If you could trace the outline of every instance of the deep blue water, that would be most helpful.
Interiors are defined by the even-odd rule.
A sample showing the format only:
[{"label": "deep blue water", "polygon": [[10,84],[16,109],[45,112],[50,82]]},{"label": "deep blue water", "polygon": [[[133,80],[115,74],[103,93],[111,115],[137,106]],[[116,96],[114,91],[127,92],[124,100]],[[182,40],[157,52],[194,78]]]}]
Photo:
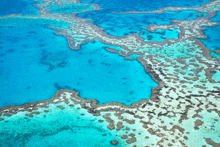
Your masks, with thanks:
[{"label": "deep blue water", "polygon": [[160,41],[164,41],[164,39],[169,38],[177,39],[178,37],[178,30],[170,31],[171,35],[166,35],[170,32],[168,31],[164,31],[164,33],[153,33],[142,28],[146,28],[151,24],[171,24],[171,20],[175,19],[182,20],[189,19],[193,19],[208,15],[205,13],[200,13],[196,11],[183,11],[177,12],[165,11],[165,13],[161,14],[114,14],[110,13],[108,9],[102,9],[104,10],[86,12],[86,13],[77,14],[78,17],[87,18],[92,19],[95,25],[100,26],[98,27],[106,28],[105,32],[106,32],[111,35],[118,36],[123,36],[134,33],[137,33],[146,40]]},{"label": "deep blue water", "polygon": [[32,4],[42,3],[38,1],[38,2],[30,0],[0,0],[0,16],[8,15],[13,14],[31,15],[38,15],[40,14],[36,12],[40,10],[35,6]]},{"label": "deep blue water", "polygon": [[165,14],[123,14],[119,15],[117,14],[113,14],[113,12],[122,12],[135,10],[136,11],[147,11],[156,10],[162,7],[173,6],[184,6],[189,7],[194,6],[198,6],[211,0],[197,0],[193,1],[187,0],[180,1],[166,0],[137,0],[138,1],[130,0],[120,0],[122,1],[114,0],[81,0],[82,3],[96,3],[100,5],[103,9],[98,11],[92,11],[85,13],[78,14],[77,16],[84,18],[88,18],[93,19],[93,21],[98,27],[106,28],[105,32],[111,35],[119,36],[123,36],[134,33],[138,33],[140,36],[146,40],[159,41],[163,41],[168,38],[177,39],[178,37],[178,30],[171,31],[172,35],[168,32],[164,31],[164,33],[156,34],[143,29],[143,28],[147,28],[149,24],[170,24],[173,19],[185,20],[183,19],[194,19],[201,16],[197,16],[199,15],[205,16],[206,14],[199,13],[194,11],[168,12],[163,13]]},{"label": "deep blue water", "polygon": [[42,26],[33,23],[34,21],[27,23],[28,21],[18,23],[11,21],[7,23],[2,23],[0,29],[0,57],[0,69],[1,73],[0,78],[0,107],[7,105],[21,104],[33,101],[37,101],[51,98],[55,94],[58,89],[75,89],[80,92],[80,97],[91,99],[96,99],[101,103],[105,103],[115,101],[129,105],[144,98],[149,98],[151,94],[151,89],[157,85],[145,71],[144,67],[137,61],[126,60],[120,55],[106,51],[103,47],[113,47],[101,43],[97,41],[93,43],[89,43],[81,47],[81,49],[76,51],[69,48],[67,41],[64,37],[55,35],[52,30]]},{"label": "deep blue water", "polygon": [[[117,54],[111,53],[105,50],[106,47],[115,48],[97,41],[81,46],[80,50],[71,50],[68,46],[66,38],[54,34],[54,30],[48,29],[48,25],[61,28],[67,28],[69,24],[46,19],[28,19],[6,18],[0,20],[0,107],[17,104],[18,105],[29,102],[49,99],[55,94],[58,89],[75,89],[80,92],[80,96],[85,98],[98,100],[100,104],[115,101],[129,105],[142,99],[150,97],[152,88],[158,85],[145,71],[143,66],[136,61],[126,60],[121,56]],[[106,128],[107,122],[98,123],[98,119],[103,119],[102,116],[94,116],[85,110],[79,109],[79,106],[70,107],[66,106],[62,111],[55,106],[48,109],[49,113],[42,112],[32,118],[27,117],[21,113],[12,117],[3,116],[8,121],[0,121],[0,146],[57,146],[61,147],[72,146],[111,146],[110,141],[115,139],[120,141],[121,136],[118,130],[111,134],[109,129]],[[162,41],[167,38],[177,38],[178,30],[163,31],[159,30],[154,34],[142,29],[151,23],[158,24],[169,24],[171,19],[195,19],[199,13],[191,11],[173,12],[167,12],[161,15],[155,14],[122,15],[110,14],[110,12],[121,12],[134,10],[139,11],[146,11],[158,9],[159,7],[172,6],[197,6],[202,3],[208,2],[209,0],[180,1],[162,0],[152,1],[110,0],[82,0],[82,2],[94,3],[98,3],[105,9],[100,11],[81,14],[78,16],[86,18],[92,18],[97,25],[106,28],[107,33],[118,36],[122,36],[136,32],[144,39]],[[32,4],[37,2],[29,0],[2,0],[0,3],[0,15],[17,14],[30,15],[38,15],[38,9]],[[210,37],[204,41],[206,45],[215,44],[210,47],[219,48],[219,34],[220,28],[217,26],[203,31]],[[218,80],[219,72],[213,76],[213,79]],[[65,9],[67,13],[76,11],[68,9]],[[131,55],[128,57],[137,58],[139,55]],[[118,146],[122,147],[124,145],[119,142]]]},{"label": "deep blue water", "polygon": [[[220,58],[220,54],[215,53],[214,50],[220,50],[220,27],[218,24],[217,26],[211,27],[203,27],[207,30],[203,30],[203,33],[208,36],[207,37],[206,39],[201,39],[199,40],[203,42],[202,43],[206,45],[206,47],[210,49],[210,55],[216,58]],[[219,22],[220,24],[220,13],[218,12],[215,17],[211,18],[211,20],[215,22]]]},{"label": "deep blue water", "polygon": [[175,0],[119,0],[81,0],[82,3],[94,3],[98,4],[109,12],[122,12],[135,10],[136,11],[149,11],[156,10],[163,7],[174,6],[192,7],[196,6],[200,6],[200,4],[203,4],[210,1],[211,0],[183,0],[179,1]]}]

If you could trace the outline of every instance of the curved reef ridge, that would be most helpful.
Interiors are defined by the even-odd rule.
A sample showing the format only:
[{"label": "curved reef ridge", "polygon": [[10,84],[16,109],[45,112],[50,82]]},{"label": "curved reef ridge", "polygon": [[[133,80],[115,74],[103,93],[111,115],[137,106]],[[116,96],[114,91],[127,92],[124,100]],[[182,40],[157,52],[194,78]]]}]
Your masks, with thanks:
[{"label": "curved reef ridge", "polygon": [[[107,44],[123,47],[122,51],[111,49],[106,50],[117,53],[129,59],[129,55],[137,54],[140,55],[137,59],[144,67],[154,80],[159,83],[158,87],[153,88],[152,95],[149,100],[143,100],[128,106],[113,102],[101,105],[97,105],[96,100],[87,100],[79,97],[77,91],[64,90],[60,90],[52,99],[43,101],[30,103],[19,106],[8,106],[0,109],[0,126],[1,132],[4,130],[11,130],[8,134],[18,131],[6,123],[13,122],[13,118],[20,118],[29,117],[38,118],[49,112],[53,113],[53,107],[59,107],[60,111],[69,110],[76,105],[81,107],[87,114],[91,113],[91,119],[97,118],[101,121],[96,122],[101,124],[104,120],[103,124],[115,138],[109,144],[120,146],[192,146],[220,146],[220,81],[215,81],[212,77],[213,73],[220,70],[220,60],[210,56],[209,51],[199,40],[193,38],[203,38],[207,37],[201,32],[203,26],[212,26],[219,25],[219,23],[208,20],[215,16],[216,12],[220,11],[220,0],[214,0],[199,7],[188,8],[178,7],[170,7],[148,13],[161,13],[165,11],[193,10],[206,13],[209,15],[192,20],[173,20],[171,25],[150,25],[147,29],[154,32],[158,29],[165,29],[176,28],[181,30],[178,39],[167,39],[163,42],[151,41],[146,41],[137,34],[133,34],[122,37],[111,36],[104,32],[104,29],[98,27],[84,19],[74,16],[77,14],[62,14],[50,13],[47,8],[51,6],[51,3],[60,6],[68,4],[80,4],[80,1],[55,0],[44,0],[44,3],[35,5],[40,9],[41,16],[29,16],[32,18],[42,18],[55,19],[60,21],[71,22],[68,28],[64,28],[50,27],[58,30],[57,35],[63,35],[68,39],[69,45],[72,49],[79,49],[81,44],[97,40]],[[4,18],[24,16],[11,15]],[[96,5],[96,10],[101,9]],[[20,124],[12,123],[15,126]]]}]

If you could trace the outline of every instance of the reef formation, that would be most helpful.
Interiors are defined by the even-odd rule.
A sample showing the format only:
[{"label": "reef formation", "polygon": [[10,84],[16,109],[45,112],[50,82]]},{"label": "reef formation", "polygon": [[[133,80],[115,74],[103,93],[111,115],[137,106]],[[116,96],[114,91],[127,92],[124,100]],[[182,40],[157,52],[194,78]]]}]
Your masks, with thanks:
[{"label": "reef formation", "polygon": [[[127,59],[135,59],[128,56],[138,54],[137,60],[144,66],[146,71],[160,85],[152,89],[152,95],[150,99],[144,99],[129,106],[114,102],[98,105],[96,100],[89,100],[79,97],[77,91],[63,90],[59,90],[55,96],[49,100],[24,104],[20,106],[7,106],[0,109],[0,132],[6,132],[13,135],[15,131],[26,134],[22,130],[13,130],[13,126],[8,125],[11,121],[16,127],[15,118],[36,118],[54,113],[56,107],[60,111],[69,110],[74,109],[73,113],[83,113],[81,112],[75,112],[75,107],[78,107],[92,119],[96,118],[97,122],[103,125],[106,130],[114,136],[114,140],[109,141],[109,145],[122,146],[190,146],[188,147],[197,146],[213,146],[217,147],[220,146],[220,80],[216,80],[212,76],[220,71],[220,59],[210,56],[210,50],[200,41],[194,38],[206,38],[202,31],[204,26],[213,27],[220,24],[217,22],[213,22],[209,19],[214,17],[220,9],[220,1],[216,0],[203,4],[199,7],[168,7],[153,11],[145,12],[130,11],[124,13],[162,13],[165,11],[173,11],[192,10],[209,14],[206,16],[190,20],[172,20],[172,24],[168,25],[158,25],[152,24],[145,29],[153,32],[159,29],[163,30],[176,29],[180,30],[178,39],[166,39],[162,42],[152,41],[147,41],[142,38],[136,33],[120,37],[109,35],[102,29],[85,19],[77,17],[75,14],[102,9],[96,4],[83,4],[79,1],[67,0],[44,0],[44,3],[35,5],[40,9],[40,15],[36,16],[11,15],[2,17],[1,19],[7,19],[13,17],[28,17],[38,19],[42,18],[62,21],[68,23],[68,27],[62,28],[48,26],[53,29],[58,31],[55,34],[65,36],[68,40],[69,46],[73,49],[80,49],[80,45],[97,40],[103,43],[121,47],[123,50],[117,50],[109,48],[106,50],[119,54]],[[72,8],[65,5],[77,5],[73,8],[80,7],[77,11],[68,11]],[[57,11],[66,9],[69,13],[53,13]],[[61,8],[50,10],[51,7],[61,7]],[[67,121],[62,124],[64,124],[69,125]]]}]

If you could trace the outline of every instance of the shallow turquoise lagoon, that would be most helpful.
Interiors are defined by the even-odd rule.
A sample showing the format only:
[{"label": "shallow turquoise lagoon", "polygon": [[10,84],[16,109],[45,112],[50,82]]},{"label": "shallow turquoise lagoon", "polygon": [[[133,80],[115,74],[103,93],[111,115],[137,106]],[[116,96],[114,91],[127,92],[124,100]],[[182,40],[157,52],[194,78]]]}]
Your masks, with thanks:
[{"label": "shallow turquoise lagoon", "polygon": [[8,25],[9,23],[16,27],[16,25],[21,23],[21,25],[24,24],[33,26],[36,25],[44,27],[50,27],[48,26],[62,29],[66,29],[68,28],[70,24],[75,24],[70,22],[65,21],[64,23],[64,21],[60,21],[56,19],[39,18],[22,17],[3,17],[5,18],[0,18],[0,25]]},{"label": "shallow turquoise lagoon", "polygon": [[[74,107],[66,107],[62,110],[55,106],[49,107],[49,112],[45,113],[43,110],[39,109],[40,114],[36,115],[31,118],[26,116],[22,113],[9,117],[4,117],[7,122],[3,121],[0,121],[0,147],[9,147],[13,146],[20,147],[66,147],[75,147],[79,146],[86,147],[103,147],[107,147],[112,146],[110,142],[118,138],[117,134],[110,133],[107,127],[108,123],[106,122],[100,122],[97,120],[105,120],[100,116],[93,116],[92,114],[88,113],[79,106],[75,105]],[[119,142],[118,147],[124,145]]]},{"label": "shallow turquoise lagoon", "polygon": [[71,13],[76,13],[86,11],[91,10],[95,8],[93,5],[83,4],[71,4],[71,5],[55,6],[54,6],[47,8],[51,13],[55,13],[59,14],[66,13],[66,14]]},{"label": "shallow turquoise lagoon", "polygon": [[78,14],[76,15],[79,17],[92,19],[94,21],[90,21],[88,22],[92,22],[96,25],[103,28],[106,28],[105,32],[109,33],[108,34],[121,37],[130,34],[134,33],[138,33],[140,37],[144,38],[145,40],[156,41],[163,41],[168,38],[177,39],[178,39],[178,35],[180,31],[180,30],[175,29],[166,31],[159,31],[155,33],[150,32],[142,28],[146,28],[151,24],[156,24],[160,25],[165,24],[172,24],[171,20],[177,19],[178,20],[195,19],[200,17],[207,16],[207,14],[205,13],[200,13],[196,11],[184,11],[176,12],[166,11],[162,14],[114,14],[108,11],[108,9],[101,9],[103,10],[96,11],[92,11],[84,13]]},{"label": "shallow turquoise lagoon", "polygon": [[212,75],[212,80],[213,78],[216,82],[220,82],[220,71],[216,71],[216,73]]},{"label": "shallow turquoise lagoon", "polygon": [[66,38],[54,34],[54,30],[32,23],[22,23],[17,24],[12,21],[8,21],[8,23],[1,23],[0,28],[0,74],[0,90],[0,107],[17,104],[18,105],[29,102],[42,100],[51,98],[55,94],[58,89],[75,89],[80,92],[80,97],[91,99],[95,99],[102,103],[112,102],[115,101],[129,105],[142,99],[150,97],[152,88],[158,85],[145,71],[144,67],[137,61],[126,60],[120,55],[106,51],[105,47],[113,48],[114,47],[98,42],[98,41],[81,46],[81,49],[76,51],[69,48]]},{"label": "shallow turquoise lagoon", "polygon": [[154,33],[144,30],[142,35],[142,33],[140,34],[139,32],[139,36],[143,38],[145,39],[143,40],[152,41],[161,41],[161,42],[165,40],[166,39],[178,39],[179,35],[180,32],[182,32],[178,29],[172,29],[174,28],[167,30],[163,30],[159,29],[154,32]]},{"label": "shallow turquoise lagoon", "polygon": [[[215,53],[214,50],[220,50],[220,26],[218,25],[219,26],[211,27],[203,27],[207,30],[203,30],[203,33],[208,36],[207,37],[206,39],[200,39],[201,42],[206,45],[206,47],[210,49],[210,54],[211,56],[216,58],[220,58],[220,54]],[[219,22],[220,24],[220,13],[218,12],[215,17],[211,18],[211,20],[215,22]]]},{"label": "shallow turquoise lagoon", "polygon": [[39,9],[35,6],[32,4],[38,4],[43,2],[41,1],[25,0],[1,0],[0,3],[0,16],[8,15],[13,14],[31,15],[38,15],[41,13],[38,13]]}]

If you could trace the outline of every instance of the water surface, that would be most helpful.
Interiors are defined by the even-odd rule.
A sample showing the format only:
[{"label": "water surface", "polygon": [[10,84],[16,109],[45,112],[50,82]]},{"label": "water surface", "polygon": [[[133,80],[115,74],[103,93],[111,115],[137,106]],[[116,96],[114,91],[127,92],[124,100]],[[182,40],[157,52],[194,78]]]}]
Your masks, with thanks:
[{"label": "water surface", "polygon": [[40,13],[36,12],[40,10],[35,6],[32,4],[37,4],[42,3],[41,1],[25,0],[1,0],[0,3],[0,16],[8,15],[13,14],[31,15],[40,15],[38,14]]},{"label": "water surface", "polygon": [[173,0],[119,0],[121,1],[115,0],[81,0],[82,3],[93,3],[99,4],[102,8],[106,9],[110,12],[122,12],[135,10],[136,11],[150,11],[159,9],[159,8],[172,6],[181,7],[196,7],[201,5],[202,4],[209,2],[211,0],[183,0],[179,1]]},{"label": "water surface", "polygon": [[105,50],[106,47],[115,48],[97,41],[93,43],[89,43],[81,46],[81,49],[76,51],[69,48],[66,38],[54,34],[54,30],[49,29],[44,25],[38,25],[38,21],[34,25],[34,20],[29,23],[14,23],[14,21],[10,21],[2,23],[0,29],[1,37],[0,48],[1,62],[0,67],[1,73],[0,77],[1,81],[0,90],[0,107],[17,104],[18,105],[29,102],[49,99],[60,89],[75,89],[80,92],[81,97],[89,99],[95,99],[102,103],[112,102],[115,101],[129,105],[142,99],[150,97],[152,88],[158,85],[145,71],[144,67],[137,61],[127,60],[123,57],[117,54],[109,52]]},{"label": "water surface", "polygon": [[64,13],[68,14],[69,13],[76,13],[85,11],[94,9],[96,8],[92,5],[80,4],[69,4],[71,5],[56,6],[49,7],[48,10],[52,13],[62,14]]},{"label": "water surface", "polygon": [[[217,26],[211,27],[205,27],[204,26],[205,30],[203,30],[203,33],[208,37],[205,39],[200,39],[201,42],[202,40],[203,45],[204,43],[206,47],[210,49],[210,54],[211,56],[216,58],[220,58],[220,54],[215,53],[214,50],[220,50],[220,27],[218,24]],[[220,24],[220,12],[218,12],[215,17],[211,18],[211,20],[215,22],[219,22]]]},{"label": "water surface", "polygon": [[165,24],[172,24],[171,20],[177,19],[178,20],[194,19],[208,15],[205,13],[200,13],[196,11],[184,11],[176,12],[166,11],[162,14],[114,14],[109,12],[108,9],[102,9],[104,10],[86,12],[86,13],[77,14],[78,17],[87,18],[87,19],[91,19],[94,24],[98,26],[106,29],[104,31],[111,35],[117,36],[120,37],[130,34],[134,33],[138,33],[141,38],[142,36],[145,40],[156,41],[163,41],[168,38],[177,39],[178,39],[178,35],[180,31],[180,30],[176,29],[160,32],[153,33],[142,28],[146,28],[151,24],[156,24],[160,25]]}]

